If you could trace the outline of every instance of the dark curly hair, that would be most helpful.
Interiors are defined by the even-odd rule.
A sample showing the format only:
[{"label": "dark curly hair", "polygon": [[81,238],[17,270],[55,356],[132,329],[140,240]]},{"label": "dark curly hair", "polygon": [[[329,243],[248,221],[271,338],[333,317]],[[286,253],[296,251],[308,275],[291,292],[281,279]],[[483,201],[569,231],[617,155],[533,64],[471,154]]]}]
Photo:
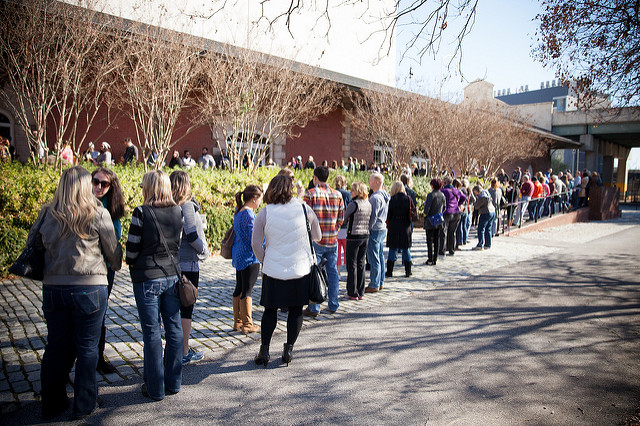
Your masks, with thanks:
[{"label": "dark curly hair", "polygon": [[125,209],[123,192],[117,176],[112,170],[100,166],[91,173],[92,179],[97,173],[101,173],[108,177],[110,184],[110,190],[104,195],[107,199],[107,206],[106,208],[110,214],[112,220],[114,221],[123,217],[124,215]]},{"label": "dark curly hair", "polygon": [[430,181],[430,184],[433,188],[433,190],[440,190],[442,187],[442,181],[439,179],[435,178]]}]

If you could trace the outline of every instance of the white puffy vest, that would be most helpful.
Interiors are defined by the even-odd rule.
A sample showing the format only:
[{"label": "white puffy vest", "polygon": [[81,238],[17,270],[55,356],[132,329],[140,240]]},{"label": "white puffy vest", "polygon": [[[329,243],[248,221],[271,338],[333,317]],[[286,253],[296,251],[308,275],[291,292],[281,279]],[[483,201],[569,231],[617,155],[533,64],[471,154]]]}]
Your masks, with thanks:
[{"label": "white puffy vest", "polygon": [[263,265],[263,273],[273,278],[284,280],[297,279],[309,274],[311,266],[312,257],[302,204],[297,198],[293,198],[288,204],[267,204],[266,222],[264,232],[266,244]]}]

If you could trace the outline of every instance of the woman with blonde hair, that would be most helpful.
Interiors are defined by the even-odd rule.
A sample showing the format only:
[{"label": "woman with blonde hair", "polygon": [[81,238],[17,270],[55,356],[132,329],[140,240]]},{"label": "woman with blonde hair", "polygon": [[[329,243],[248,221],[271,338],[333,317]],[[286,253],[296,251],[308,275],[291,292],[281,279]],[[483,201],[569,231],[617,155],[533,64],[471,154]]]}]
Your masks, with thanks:
[{"label": "woman with blonde hair", "polygon": [[[178,253],[183,226],[182,209],[173,200],[169,176],[161,170],[155,170],[144,174],[141,185],[144,199],[144,204],[135,208],[132,215],[127,244],[126,263],[129,265],[136,303],[142,328],[144,345],[143,375],[144,383],[141,390],[144,395],[156,401],[162,400],[167,393],[174,394],[180,392],[182,373],[183,337],[180,316],[180,300],[178,295],[176,270],[174,266]],[[160,318],[164,326],[166,346],[163,355]],[[168,254],[163,239],[168,247]]]},{"label": "woman with blonde hair", "polygon": [[[188,174],[181,170],[173,172],[170,177],[173,201],[181,207],[184,223],[179,252],[179,266],[182,273],[197,288],[199,283],[199,262],[206,260],[209,255],[208,245],[206,239],[200,214],[200,207],[192,197],[190,179]],[[204,355],[202,351],[196,351],[188,346],[192,322],[192,317],[194,305],[188,307],[180,306],[181,323],[184,341],[182,363],[184,365],[192,361],[197,361],[202,359]]]},{"label": "woman with blonde hair", "polygon": [[410,248],[412,244],[411,219],[411,203],[404,186],[403,182],[395,181],[390,190],[391,200],[390,198],[387,216],[388,229],[387,238],[387,245],[389,248],[386,273],[386,277],[392,277],[394,266],[397,259],[397,255],[398,251],[402,252],[402,261],[405,268],[405,276],[408,277],[412,275],[412,262]]},{"label": "woman with blonde hair", "polygon": [[247,334],[259,331],[259,327],[252,322],[252,292],[260,270],[260,264],[251,247],[251,240],[256,215],[253,211],[261,205],[263,190],[257,185],[249,185],[242,191],[235,194],[236,206],[233,225],[235,234],[235,238],[232,250],[232,264],[236,270],[236,286],[232,296],[232,302],[234,317],[234,330]]},{"label": "woman with blonde hair", "polygon": [[367,185],[361,182],[356,182],[352,184],[351,191],[352,201],[345,210],[346,236],[346,253],[347,279],[346,289],[347,291],[347,298],[351,300],[362,300],[365,292],[365,275],[366,253],[369,236],[369,222],[372,208],[368,200],[368,190]]},{"label": "woman with blonde hair", "polygon": [[262,291],[260,304],[265,307],[261,327],[261,344],[259,352],[255,359],[255,363],[266,367],[270,359],[269,350],[270,342],[277,323],[277,309],[288,307],[287,330],[287,338],[282,355],[282,361],[287,364],[291,361],[293,346],[297,339],[303,323],[302,307],[309,303],[309,286],[311,266],[315,261],[315,257],[312,253],[310,240],[319,241],[322,236],[318,220],[313,210],[305,203],[293,196],[293,182],[287,175],[277,175],[271,180],[265,193],[264,200],[267,204],[256,217],[252,235],[251,246],[257,258],[263,265]]},{"label": "woman with blonde hair", "polygon": [[[43,312],[47,324],[48,334],[41,370],[41,395],[43,419],[50,420],[62,413],[68,406],[66,386],[74,355],[77,349],[74,387],[73,418],[78,419],[89,415],[96,408],[98,395],[96,373],[100,332],[107,305],[107,262],[114,271],[120,269],[122,260],[122,249],[116,238],[110,214],[96,199],[92,192],[91,174],[79,165],[65,170],[62,174],[52,202],[42,208],[36,223],[41,225],[35,240],[36,245],[45,247],[45,262],[43,284]],[[29,234],[30,239],[38,226],[33,226]]]}]

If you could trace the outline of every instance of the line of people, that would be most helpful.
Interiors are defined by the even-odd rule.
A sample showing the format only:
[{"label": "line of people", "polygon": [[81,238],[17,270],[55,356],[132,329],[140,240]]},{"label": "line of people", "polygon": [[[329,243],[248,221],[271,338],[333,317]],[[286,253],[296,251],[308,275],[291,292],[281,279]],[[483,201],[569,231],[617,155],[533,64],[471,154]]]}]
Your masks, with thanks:
[{"label": "line of people", "polygon": [[[347,192],[345,177],[337,176],[334,189],[328,186],[329,168],[323,166],[315,167],[312,181],[305,192],[290,169],[283,169],[270,182],[264,194],[260,185],[250,185],[236,195],[232,264],[236,271],[236,285],[232,298],[235,330],[247,334],[261,331],[261,345],[254,362],[267,367],[271,340],[276,326],[278,309],[287,312],[287,335],[281,358],[287,365],[293,358],[293,348],[301,329],[304,316],[317,317],[322,306],[308,303],[311,265],[326,261],[328,280],[328,313],[339,310],[339,270],[343,256],[347,271],[346,298],[355,302],[384,288],[385,278],[392,277],[397,257],[401,255],[406,277],[412,276],[411,242],[414,222],[417,218],[417,202],[409,174],[392,184],[389,194],[385,189],[383,174],[371,172],[368,183],[354,182]],[[43,283],[43,310],[49,333],[42,362],[42,413],[45,420],[58,416],[68,405],[66,386],[68,375],[75,361],[73,418],[88,416],[97,406],[96,369],[108,375],[116,370],[104,357],[106,308],[116,272],[122,265],[120,220],[124,214],[124,199],[117,175],[105,167],[90,172],[78,165],[63,172],[52,202],[42,208],[30,236],[37,230],[36,243],[45,249],[45,267]],[[199,281],[199,263],[210,256],[198,205],[192,197],[189,175],[181,169],[169,175],[159,169],[144,174],[141,185],[144,203],[134,209],[126,245],[126,257],[143,334],[144,361],[142,394],[155,401],[180,391],[183,365],[202,359],[203,353],[188,347],[194,306],[181,307],[172,261],[179,258],[179,269],[197,288]],[[494,178],[488,191],[477,185],[470,191],[468,181],[447,177],[430,180],[431,190],[424,203],[424,222],[428,251],[427,265],[436,265],[439,255],[452,254],[468,241],[473,212],[478,213],[478,250],[489,249],[497,231],[496,212],[505,201],[500,182]],[[265,308],[260,327],[252,321],[252,292],[262,269],[261,305]],[[368,286],[365,277],[367,263],[370,267]],[[506,197],[519,197],[507,188]],[[385,262],[384,244],[390,249]],[[265,207],[255,214],[264,199]]]}]

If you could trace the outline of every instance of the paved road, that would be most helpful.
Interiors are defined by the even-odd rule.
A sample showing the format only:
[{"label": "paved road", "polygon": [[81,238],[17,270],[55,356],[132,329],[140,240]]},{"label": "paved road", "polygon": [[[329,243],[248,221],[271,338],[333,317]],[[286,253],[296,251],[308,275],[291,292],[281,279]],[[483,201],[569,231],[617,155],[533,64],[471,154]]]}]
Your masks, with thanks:
[{"label": "paved road", "polygon": [[[160,422],[195,423],[314,424],[318,423],[497,424],[614,424],[639,406],[640,297],[637,244],[640,234],[638,212],[625,212],[622,220],[571,225],[517,237],[497,238],[491,252],[462,251],[432,267],[416,266],[414,279],[394,278],[386,285],[387,289],[360,302],[342,300],[337,315],[323,314],[320,320],[308,320],[294,351],[295,359],[287,368],[278,359],[284,335],[274,336],[271,363],[268,369],[256,368],[251,360],[257,349],[258,334],[248,337],[231,332],[231,313],[227,305],[233,282],[229,263],[216,257],[205,264],[203,301],[197,309],[194,346],[208,351],[204,361],[185,368],[182,392],[159,403],[149,403],[140,394],[141,337],[127,277],[118,274],[117,290],[111,299],[108,355],[120,369],[120,376],[102,378],[103,407],[89,420],[93,423],[123,424]],[[32,326],[24,318],[38,317],[37,286],[7,281],[2,287],[4,332],[0,339],[4,376],[0,382],[7,389],[1,394],[26,401],[19,410],[2,416],[7,423],[37,423],[38,405],[28,403],[37,387],[39,349],[34,350],[32,343],[42,341],[47,330],[35,319]],[[32,303],[10,315],[6,310],[15,301],[31,296]],[[425,259],[422,233],[416,235],[416,264]],[[19,393],[14,389],[24,381],[30,389]],[[25,334],[40,333],[38,337],[20,337],[20,323]]]}]

